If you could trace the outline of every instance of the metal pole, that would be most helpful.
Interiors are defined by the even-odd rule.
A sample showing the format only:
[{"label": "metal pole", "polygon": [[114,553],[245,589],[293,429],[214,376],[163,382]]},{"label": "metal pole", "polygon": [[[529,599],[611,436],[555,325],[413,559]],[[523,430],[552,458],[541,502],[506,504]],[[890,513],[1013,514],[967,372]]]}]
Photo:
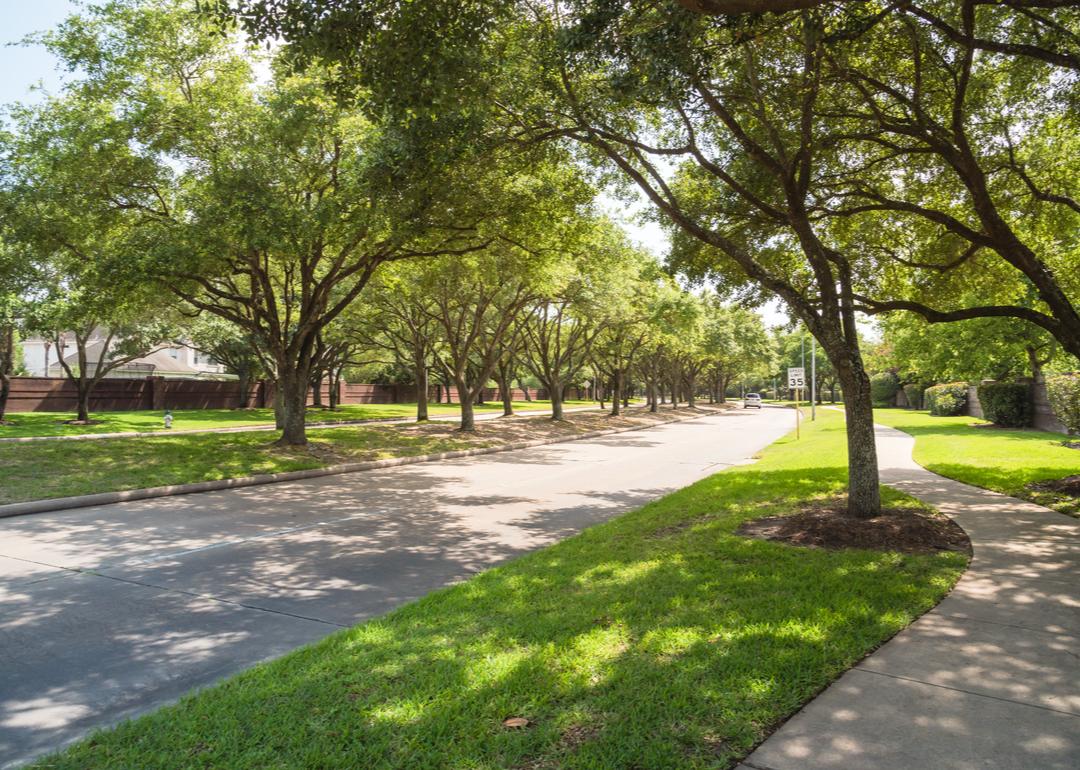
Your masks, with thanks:
[{"label": "metal pole", "polygon": [[812,335],[811,340],[811,408],[812,421],[816,420],[816,339]]}]

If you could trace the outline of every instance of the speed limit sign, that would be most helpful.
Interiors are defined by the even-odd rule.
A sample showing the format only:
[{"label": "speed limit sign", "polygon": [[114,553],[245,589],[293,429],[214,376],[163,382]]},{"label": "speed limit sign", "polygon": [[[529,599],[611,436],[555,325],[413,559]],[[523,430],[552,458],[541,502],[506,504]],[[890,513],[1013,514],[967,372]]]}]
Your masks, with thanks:
[{"label": "speed limit sign", "polygon": [[805,386],[805,369],[802,367],[788,367],[788,387],[792,389],[803,389]]}]

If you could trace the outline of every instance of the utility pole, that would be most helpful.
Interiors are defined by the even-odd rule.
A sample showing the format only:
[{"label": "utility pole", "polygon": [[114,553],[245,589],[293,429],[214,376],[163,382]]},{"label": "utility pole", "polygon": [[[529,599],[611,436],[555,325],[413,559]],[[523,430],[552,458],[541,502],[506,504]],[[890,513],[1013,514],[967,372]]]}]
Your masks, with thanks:
[{"label": "utility pole", "polygon": [[816,389],[816,338],[812,336],[811,339],[811,409],[812,421],[816,421],[816,400],[817,396]]}]

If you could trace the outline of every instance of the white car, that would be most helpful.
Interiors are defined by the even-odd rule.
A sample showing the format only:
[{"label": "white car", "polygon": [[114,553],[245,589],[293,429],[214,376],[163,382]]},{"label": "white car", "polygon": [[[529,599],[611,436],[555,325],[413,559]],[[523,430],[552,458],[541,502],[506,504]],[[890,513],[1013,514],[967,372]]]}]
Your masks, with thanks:
[{"label": "white car", "polygon": [[747,393],[744,398],[744,408],[756,408],[760,409],[762,406],[762,400],[760,394],[756,393]]}]

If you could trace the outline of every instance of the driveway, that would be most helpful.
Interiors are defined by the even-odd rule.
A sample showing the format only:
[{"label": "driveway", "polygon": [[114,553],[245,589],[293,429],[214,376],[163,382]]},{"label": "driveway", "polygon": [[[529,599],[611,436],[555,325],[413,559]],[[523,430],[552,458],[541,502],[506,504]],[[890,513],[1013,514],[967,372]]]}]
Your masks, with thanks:
[{"label": "driveway", "polygon": [[446,462],[28,516],[0,521],[0,766],[15,766],[105,726],[177,699],[180,695],[412,600],[483,569],[568,536],[750,457],[793,427],[791,411],[769,408],[724,414],[601,438]]}]

